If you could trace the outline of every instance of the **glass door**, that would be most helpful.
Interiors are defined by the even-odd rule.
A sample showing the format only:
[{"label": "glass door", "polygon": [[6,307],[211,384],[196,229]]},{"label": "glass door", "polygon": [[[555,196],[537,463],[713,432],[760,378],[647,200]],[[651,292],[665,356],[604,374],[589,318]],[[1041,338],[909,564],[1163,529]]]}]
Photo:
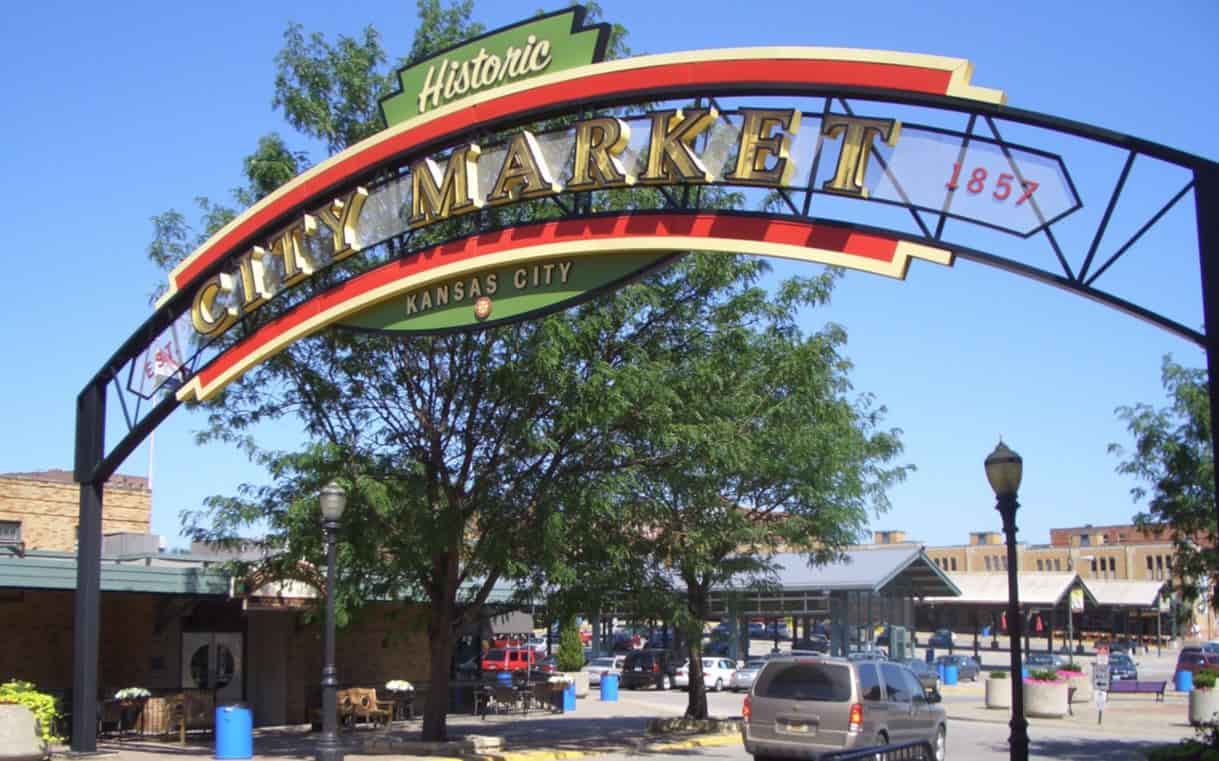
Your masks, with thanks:
[{"label": "glass door", "polygon": [[239,633],[183,632],[182,665],[182,686],[189,689],[211,689],[216,691],[217,704],[240,701],[243,697],[242,658],[244,634]]}]

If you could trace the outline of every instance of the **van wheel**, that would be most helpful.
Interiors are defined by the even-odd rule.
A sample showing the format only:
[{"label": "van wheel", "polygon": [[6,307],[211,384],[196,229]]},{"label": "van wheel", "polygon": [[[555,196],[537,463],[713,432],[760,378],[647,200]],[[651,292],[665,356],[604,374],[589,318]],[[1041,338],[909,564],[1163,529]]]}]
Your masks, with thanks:
[{"label": "van wheel", "polygon": [[934,742],[934,757],[936,761],[945,761],[946,757],[946,731],[945,727],[941,726],[937,730],[936,738]]},{"label": "van wheel", "polygon": [[[889,738],[883,731],[876,736],[874,741],[874,745],[880,747],[887,746],[889,743]],[[873,761],[884,761],[884,755],[879,753],[873,756]]]},{"label": "van wheel", "polygon": [[673,686],[671,677],[667,675],[663,675],[661,679],[660,685],[660,689],[666,691],[671,690]]},{"label": "van wheel", "polygon": [[719,692],[723,690],[723,679],[717,679],[714,686],[714,691]]}]

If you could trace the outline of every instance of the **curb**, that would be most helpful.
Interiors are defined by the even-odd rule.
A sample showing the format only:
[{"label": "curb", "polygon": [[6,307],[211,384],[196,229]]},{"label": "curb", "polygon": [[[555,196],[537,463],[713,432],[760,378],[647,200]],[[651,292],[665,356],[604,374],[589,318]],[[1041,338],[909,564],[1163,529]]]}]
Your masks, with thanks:
[{"label": "curb", "polygon": [[[562,761],[596,755],[603,755],[615,752],[614,748],[600,747],[586,750],[534,750],[496,754],[480,754],[464,756],[464,761]],[[661,752],[707,747],[719,747],[741,743],[740,735],[735,733],[724,733],[668,742],[656,742],[643,738],[635,741],[618,750]]]}]

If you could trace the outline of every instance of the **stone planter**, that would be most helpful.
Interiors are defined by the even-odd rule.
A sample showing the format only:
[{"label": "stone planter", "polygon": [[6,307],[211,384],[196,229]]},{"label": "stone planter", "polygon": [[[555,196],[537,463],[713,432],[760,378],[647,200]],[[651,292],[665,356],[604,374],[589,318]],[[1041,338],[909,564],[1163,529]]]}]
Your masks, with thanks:
[{"label": "stone planter", "polygon": [[1026,680],[1024,684],[1025,712],[1029,717],[1048,718],[1061,718],[1067,715],[1069,711],[1068,700],[1068,685],[1067,681],[1049,682]]},{"label": "stone planter", "polygon": [[2,703],[0,707],[0,761],[39,761],[49,756],[49,750],[41,738],[37,719],[28,707],[15,703]]},{"label": "stone planter", "polygon": [[1071,696],[1071,702],[1076,703],[1086,703],[1091,701],[1093,697],[1093,691],[1091,677],[1082,672],[1077,675],[1069,675],[1075,672],[1061,672],[1060,670],[1059,675],[1067,679],[1069,688],[1074,688],[1074,692]]},{"label": "stone planter", "polygon": [[565,676],[573,680],[575,687],[576,698],[586,698],[589,692],[589,676],[588,672],[580,671],[563,672]]},{"label": "stone planter", "polygon": [[985,706],[989,709],[1011,709],[1011,679],[1000,679],[990,678],[985,680]]},{"label": "stone planter", "polygon": [[1196,726],[1214,720],[1215,713],[1219,713],[1219,689],[1213,688],[1196,688],[1189,693],[1188,714],[1190,724]]}]

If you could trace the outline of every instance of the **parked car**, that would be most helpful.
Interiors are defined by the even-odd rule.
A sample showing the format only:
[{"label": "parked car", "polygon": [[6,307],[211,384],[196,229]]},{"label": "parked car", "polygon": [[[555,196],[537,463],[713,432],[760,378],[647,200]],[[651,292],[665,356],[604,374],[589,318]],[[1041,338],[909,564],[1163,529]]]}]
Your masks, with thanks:
[{"label": "parked car", "polygon": [[928,647],[935,648],[948,648],[955,645],[955,635],[950,629],[938,629],[931,636],[928,641]]},{"label": "parked car", "polygon": [[924,660],[918,659],[907,659],[900,662],[909,668],[919,680],[925,692],[939,691],[941,683],[938,672],[938,670]]},{"label": "parked car", "polygon": [[541,658],[537,663],[534,670],[547,674],[553,674],[558,672],[557,656],[552,655]]},{"label": "parked car", "polygon": [[752,639],[758,639],[765,638],[766,634],[766,627],[764,623],[759,621],[752,621],[748,623],[748,636]]},{"label": "parked car", "polygon": [[1204,668],[1219,670],[1219,653],[1210,653],[1199,647],[1191,646],[1183,648],[1180,652],[1174,672],[1184,670],[1195,674]]},{"label": "parked car", "polygon": [[[1109,666],[1110,682],[1122,680],[1138,680],[1137,663],[1127,654],[1122,652],[1117,652],[1109,654]],[[1212,659],[1206,655],[1207,665],[1219,664],[1219,658]]]},{"label": "parked car", "polygon": [[659,649],[633,650],[625,656],[621,684],[624,689],[632,689],[654,685],[657,689],[668,690],[674,686],[674,678],[678,665],[676,657],[671,651]]},{"label": "parked car", "polygon": [[981,669],[980,665],[977,660],[970,656],[960,655],[946,655],[935,658],[936,664],[953,664],[957,665],[959,680],[977,681],[979,677]]},{"label": "parked car", "polygon": [[735,670],[729,683],[729,689],[736,691],[743,691],[749,689],[756,677],[758,673],[768,660],[766,656],[754,657],[747,660],[744,666]]},{"label": "parked car", "polygon": [[[786,623],[781,621],[773,621],[764,624],[762,637],[772,640],[778,639],[784,641],[790,640],[792,637],[791,631]],[[751,637],[755,636],[751,631]]]},{"label": "parked car", "polygon": [[758,761],[767,757],[812,758],[832,752],[926,740],[932,743],[937,761],[944,761],[946,749],[947,718],[938,692],[927,693],[911,669],[893,662],[855,662],[823,657],[784,657],[771,658],[758,674],[745,699],[742,711],[742,732],[745,749]]},{"label": "parked car", "polygon": [[703,650],[705,654],[715,656],[726,656],[730,654],[731,650],[731,641],[727,639],[714,638],[710,641],[703,644]]},{"label": "parked car", "polygon": [[[703,657],[701,661],[704,685],[708,690],[721,691],[730,684],[733,674],[736,670],[736,663],[728,658],[708,657]],[[676,671],[674,678],[674,686],[681,688],[688,689],[690,685],[689,677],[690,661],[688,658]]]},{"label": "parked car", "polygon": [[527,671],[533,668],[536,662],[536,653],[530,648],[491,648],[482,655],[481,668],[484,673],[502,671]]},{"label": "parked car", "polygon": [[792,648],[793,652],[800,651],[812,653],[828,653],[830,649],[830,640],[822,634],[810,634],[809,636],[800,638],[793,641]]},{"label": "parked car", "polygon": [[590,686],[599,686],[602,676],[608,673],[612,673],[621,677],[622,672],[626,657],[622,655],[599,657],[588,662],[580,671],[587,672]]},{"label": "parked car", "polygon": [[1056,654],[1044,653],[1029,653],[1025,655],[1024,664],[1028,669],[1052,670],[1057,671],[1066,661]]},{"label": "parked car", "polygon": [[870,649],[866,650],[860,650],[854,651],[848,654],[848,660],[853,661],[884,661],[888,659],[886,653],[880,649]]}]

